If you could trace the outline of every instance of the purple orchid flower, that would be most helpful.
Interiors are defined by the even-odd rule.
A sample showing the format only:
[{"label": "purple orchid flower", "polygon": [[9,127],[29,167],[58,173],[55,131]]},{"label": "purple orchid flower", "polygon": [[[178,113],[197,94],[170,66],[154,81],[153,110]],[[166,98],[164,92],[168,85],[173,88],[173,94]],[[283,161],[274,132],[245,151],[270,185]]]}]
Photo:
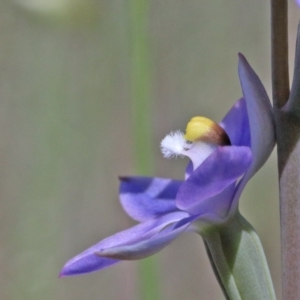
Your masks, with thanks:
[{"label": "purple orchid flower", "polygon": [[121,260],[133,260],[145,258],[157,252],[169,244],[184,231],[192,231],[201,232],[202,226],[208,226],[221,225],[234,216],[238,209],[238,203],[241,193],[249,179],[256,173],[265,162],[271,153],[275,143],[272,109],[268,96],[260,80],[244,57],[240,55],[238,71],[243,94],[243,98],[237,101],[218,126],[229,137],[228,142],[223,144],[195,143],[185,140],[180,132],[173,132],[163,140],[161,145],[163,154],[168,157],[174,155],[185,155],[191,158],[191,162],[187,168],[185,181],[159,178],[139,177],[122,177],[120,187],[120,201],[127,214],[140,223],[132,228],[120,232],[101,241],[68,261],[61,271],[60,276],[69,276],[92,272],[105,268],[117,263]]}]

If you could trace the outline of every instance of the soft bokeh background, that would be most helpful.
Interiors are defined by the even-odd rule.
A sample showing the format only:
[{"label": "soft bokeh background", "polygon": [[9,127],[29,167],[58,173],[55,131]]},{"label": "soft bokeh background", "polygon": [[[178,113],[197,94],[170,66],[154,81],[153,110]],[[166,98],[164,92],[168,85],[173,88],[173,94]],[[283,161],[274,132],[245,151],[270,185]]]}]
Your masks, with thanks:
[{"label": "soft bokeh background", "polygon": [[[99,240],[134,223],[123,212],[118,200],[118,175],[136,175],[131,98],[132,51],[130,1],[112,0],[1,0],[0,21],[0,135],[1,188],[0,193],[0,299],[7,300],[143,300],[138,291],[138,262],[124,262],[104,271],[80,277],[58,279],[58,273],[65,261]],[[159,149],[159,141],[172,129],[184,129],[187,121],[197,113],[218,121],[241,95],[237,73],[237,52],[243,52],[265,84],[270,95],[270,72],[269,1],[251,0],[217,1],[173,0],[149,0],[148,50],[151,69],[149,117],[150,115],[152,136],[150,143],[155,163],[149,175],[181,178],[187,161],[183,159],[169,161],[162,158]],[[156,256],[162,300],[199,299],[224,299],[209,265],[201,239],[197,235],[185,234]],[[277,179],[276,159],[275,154],[249,184],[242,197],[241,210],[260,233],[270,266],[276,290],[280,300],[280,263]],[[291,0],[290,7],[290,52],[293,59],[295,33],[299,11]]]}]

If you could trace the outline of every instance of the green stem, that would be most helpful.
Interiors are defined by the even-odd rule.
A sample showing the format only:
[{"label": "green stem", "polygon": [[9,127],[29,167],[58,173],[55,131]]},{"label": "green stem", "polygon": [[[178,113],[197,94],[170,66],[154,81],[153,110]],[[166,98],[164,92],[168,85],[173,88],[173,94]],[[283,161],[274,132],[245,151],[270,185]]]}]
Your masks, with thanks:
[{"label": "green stem", "polygon": [[257,234],[251,225],[237,212],[235,216],[226,224],[221,225],[218,227],[213,227],[203,232],[201,232],[211,264],[221,287],[226,298],[232,300],[272,300],[276,299],[274,289],[263,249]]},{"label": "green stem", "polygon": [[151,119],[150,90],[150,66],[148,48],[148,0],[131,0],[131,22],[132,64],[131,74],[132,78],[132,109],[134,141],[134,145],[137,171],[141,173],[151,173],[153,170],[153,152],[151,148],[151,139],[152,135],[150,117]]},{"label": "green stem", "polygon": [[[136,170],[140,174],[148,174],[153,172],[153,152],[151,148],[151,140],[152,136],[151,127],[150,83],[151,71],[148,50],[148,20],[149,4],[147,0],[131,0],[130,4],[131,12],[131,17],[130,22],[131,26],[132,62],[131,68],[132,88],[132,110],[135,157]],[[147,300],[160,299],[159,292],[159,288],[156,262],[154,257],[150,257],[140,262],[139,274],[140,290],[140,299]]]}]

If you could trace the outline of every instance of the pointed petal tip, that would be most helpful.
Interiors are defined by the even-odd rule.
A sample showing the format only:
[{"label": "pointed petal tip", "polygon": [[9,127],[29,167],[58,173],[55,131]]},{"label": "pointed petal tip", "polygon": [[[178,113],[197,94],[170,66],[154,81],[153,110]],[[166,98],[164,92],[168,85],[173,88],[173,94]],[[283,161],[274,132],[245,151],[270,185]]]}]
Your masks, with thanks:
[{"label": "pointed petal tip", "polygon": [[68,277],[73,275],[72,273],[68,273],[68,271],[65,265],[61,270],[58,276],[58,278],[63,278]]},{"label": "pointed petal tip", "polygon": [[88,273],[90,272],[73,272],[67,269],[65,269],[65,266],[61,271],[58,276],[59,280],[60,278],[73,277],[74,277]]},{"label": "pointed petal tip", "polygon": [[240,60],[246,60],[245,56],[241,53],[239,52],[238,51],[238,56]]},{"label": "pointed petal tip", "polygon": [[248,177],[253,175],[265,162],[273,150],[275,143],[275,131],[273,117],[273,109],[267,93],[260,79],[254,70],[245,58],[241,55],[239,55],[240,58],[238,66],[238,70],[241,86],[246,103],[248,113],[251,137],[251,147],[254,158],[253,166],[249,172]]},{"label": "pointed petal tip", "polygon": [[247,68],[252,70],[252,68],[249,63],[245,56],[241,53],[238,53],[239,60],[238,61],[238,66],[239,70],[241,68]]}]

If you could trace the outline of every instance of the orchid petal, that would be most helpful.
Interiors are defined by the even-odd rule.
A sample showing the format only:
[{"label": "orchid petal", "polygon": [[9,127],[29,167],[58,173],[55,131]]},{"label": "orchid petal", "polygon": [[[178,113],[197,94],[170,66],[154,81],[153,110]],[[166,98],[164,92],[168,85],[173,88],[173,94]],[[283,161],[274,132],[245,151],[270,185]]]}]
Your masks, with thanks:
[{"label": "orchid petal", "polygon": [[239,65],[238,67],[240,80],[247,108],[251,135],[251,148],[253,156],[253,161],[247,172],[239,183],[236,190],[232,203],[228,217],[231,217],[235,212],[238,206],[238,202],[241,194],[249,179],[256,173],[269,157],[275,145],[275,130],[271,103],[265,90],[259,78],[247,61],[244,56],[240,54],[239,57]]},{"label": "orchid petal", "polygon": [[129,216],[138,221],[145,221],[149,219],[155,218],[161,215],[178,210],[175,204],[176,193],[183,182],[178,180],[165,179],[161,178],[139,177],[122,177],[120,187],[120,200],[124,209]]},{"label": "orchid petal", "polygon": [[79,259],[76,261],[71,260],[67,262],[61,271],[59,275],[59,277],[73,276],[81,275],[82,274],[94,272],[111,266],[119,262],[119,260],[106,258],[101,258],[91,253],[90,255],[86,255],[83,259]]},{"label": "orchid petal", "polygon": [[251,147],[251,142],[249,122],[247,108],[245,100],[243,99],[238,100],[225,116],[220,124],[221,127],[225,130],[229,137],[232,145],[237,146],[246,146]]},{"label": "orchid petal", "polygon": [[67,276],[76,275],[93,272],[102,269],[118,262],[119,260],[102,257],[94,254],[108,248],[135,243],[146,240],[150,238],[159,232],[168,225],[187,217],[189,214],[182,212],[178,212],[176,213],[168,214],[159,218],[150,220],[118,233],[103,240],[73,258],[66,263],[59,276]]},{"label": "orchid petal", "polygon": [[241,86],[247,107],[251,136],[251,148],[253,156],[253,161],[251,166],[247,173],[247,177],[250,178],[254,173],[258,171],[268,158],[272,151],[275,145],[275,133],[272,109],[271,103],[265,90],[259,78],[247,61],[244,56],[240,54],[239,57],[239,64],[238,68]]},{"label": "orchid petal", "polygon": [[209,223],[205,215],[211,215],[209,216],[217,215],[213,219],[211,223],[215,223],[217,218],[218,220],[223,221],[225,220],[228,214],[229,209],[230,209],[233,197],[235,190],[236,184],[237,183],[233,182],[225,188],[219,193],[213,196],[208,198],[204,198],[195,205],[192,209],[192,214],[200,214],[199,220],[204,219]]},{"label": "orchid petal", "polygon": [[[223,147],[218,147],[216,151],[209,156],[193,173],[182,185],[179,189],[176,199],[176,204],[178,208],[193,214],[197,213],[201,204],[207,199],[215,196],[220,193],[245,173],[251,163],[252,159],[251,151],[249,147],[237,146],[227,146]],[[215,207],[216,214],[219,209],[219,207]]]},{"label": "orchid petal", "polygon": [[166,228],[157,234],[150,238],[145,239],[136,243],[127,245],[123,245],[116,247],[105,249],[97,253],[98,256],[109,258],[125,260],[135,260],[144,258],[154,254],[161,250],[169,244],[190,226],[191,222],[195,220],[198,216],[191,216],[193,217],[188,217],[181,220],[171,226]]}]

